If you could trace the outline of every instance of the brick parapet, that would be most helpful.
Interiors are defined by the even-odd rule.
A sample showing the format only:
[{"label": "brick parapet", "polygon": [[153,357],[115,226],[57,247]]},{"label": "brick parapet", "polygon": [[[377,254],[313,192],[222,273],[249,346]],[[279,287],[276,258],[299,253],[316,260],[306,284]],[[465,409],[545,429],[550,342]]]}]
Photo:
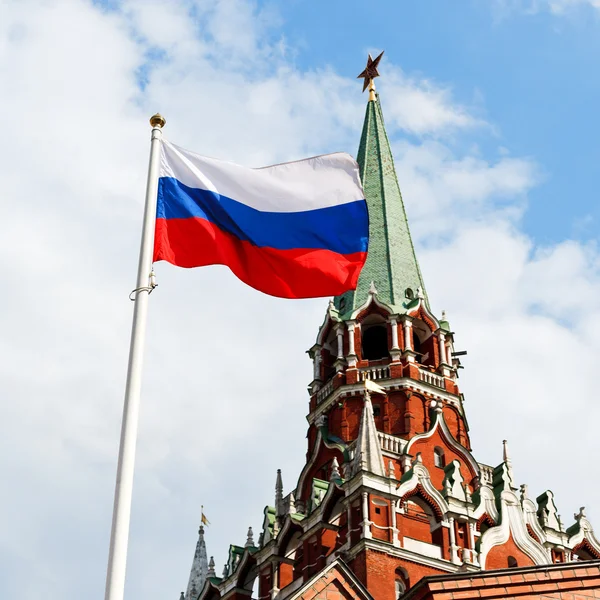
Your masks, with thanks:
[{"label": "brick parapet", "polygon": [[565,600],[582,600],[586,598],[600,598],[600,560],[587,562],[495,570],[475,573],[425,577],[404,596],[401,600],[468,600],[478,598],[531,600],[541,598],[553,598]]}]

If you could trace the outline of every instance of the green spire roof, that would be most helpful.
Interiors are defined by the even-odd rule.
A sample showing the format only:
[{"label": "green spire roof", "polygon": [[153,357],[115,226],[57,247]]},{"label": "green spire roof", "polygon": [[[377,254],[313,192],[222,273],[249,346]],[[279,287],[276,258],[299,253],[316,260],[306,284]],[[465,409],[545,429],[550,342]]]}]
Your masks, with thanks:
[{"label": "green spire roof", "polygon": [[384,124],[378,94],[376,100],[368,101],[364,124],[357,158],[369,213],[369,231],[370,235],[368,257],[359,279],[357,289],[335,298],[335,305],[341,319],[348,319],[353,311],[367,302],[371,281],[375,284],[378,294],[378,300],[392,307],[399,313],[403,313],[416,300],[419,287],[427,301],[424,283],[416,257],[394,165],[393,157]]}]

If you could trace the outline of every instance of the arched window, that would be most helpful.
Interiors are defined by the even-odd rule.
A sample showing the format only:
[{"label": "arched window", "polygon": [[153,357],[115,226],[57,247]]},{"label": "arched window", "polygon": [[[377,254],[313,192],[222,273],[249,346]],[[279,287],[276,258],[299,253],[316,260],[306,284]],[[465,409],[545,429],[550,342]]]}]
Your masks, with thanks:
[{"label": "arched window", "polygon": [[407,573],[402,567],[398,567],[395,572],[395,582],[396,600],[402,597],[409,588],[409,578]]},{"label": "arched window", "polygon": [[366,360],[377,360],[385,358],[389,356],[388,347],[388,340],[387,327],[384,325],[374,325],[365,330],[362,337],[362,357]]},{"label": "arched window", "polygon": [[442,448],[436,447],[434,450],[434,464],[436,467],[443,468],[446,466],[445,455],[444,451]]},{"label": "arched window", "polygon": [[512,556],[508,556],[508,560],[507,560],[509,569],[510,568],[519,566],[518,565],[518,563],[515,557]]},{"label": "arched window", "polygon": [[417,333],[413,331],[413,348],[416,353],[421,354],[421,342]]}]

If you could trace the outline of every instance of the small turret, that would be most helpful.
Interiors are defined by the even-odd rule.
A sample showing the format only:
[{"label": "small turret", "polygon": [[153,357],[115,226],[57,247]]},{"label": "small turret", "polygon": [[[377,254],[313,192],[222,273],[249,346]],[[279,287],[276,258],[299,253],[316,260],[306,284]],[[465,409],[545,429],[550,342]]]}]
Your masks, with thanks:
[{"label": "small turret", "polygon": [[254,547],[253,532],[253,531],[252,527],[249,527],[247,534],[247,538],[245,546],[246,548],[250,547]]},{"label": "small turret", "polygon": [[208,578],[217,576],[216,575],[215,568],[215,563],[214,558],[212,555],[210,558],[210,563],[209,561],[207,576]]},{"label": "small turret", "polygon": [[361,470],[367,471],[376,475],[385,476],[383,459],[376,426],[375,424],[371,396],[372,392],[386,394],[384,389],[372,382],[367,380],[365,383],[365,388],[364,403],[356,446],[353,472],[356,473]]}]

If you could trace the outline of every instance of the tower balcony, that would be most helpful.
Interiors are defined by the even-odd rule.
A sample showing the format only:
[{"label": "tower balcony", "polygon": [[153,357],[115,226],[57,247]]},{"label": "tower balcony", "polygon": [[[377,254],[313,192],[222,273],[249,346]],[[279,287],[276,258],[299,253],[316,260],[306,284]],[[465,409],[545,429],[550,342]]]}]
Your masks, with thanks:
[{"label": "tower balcony", "polygon": [[443,391],[458,396],[458,392],[454,379],[445,377],[435,372],[429,367],[413,364],[388,363],[365,366],[332,374],[328,380],[323,384],[317,381],[313,382],[309,389],[312,397],[311,410],[319,406],[325,401],[338,389],[344,386],[363,382],[367,380],[385,383],[387,381],[402,379],[403,380],[412,379],[422,384],[425,389],[434,388],[439,391]]}]

